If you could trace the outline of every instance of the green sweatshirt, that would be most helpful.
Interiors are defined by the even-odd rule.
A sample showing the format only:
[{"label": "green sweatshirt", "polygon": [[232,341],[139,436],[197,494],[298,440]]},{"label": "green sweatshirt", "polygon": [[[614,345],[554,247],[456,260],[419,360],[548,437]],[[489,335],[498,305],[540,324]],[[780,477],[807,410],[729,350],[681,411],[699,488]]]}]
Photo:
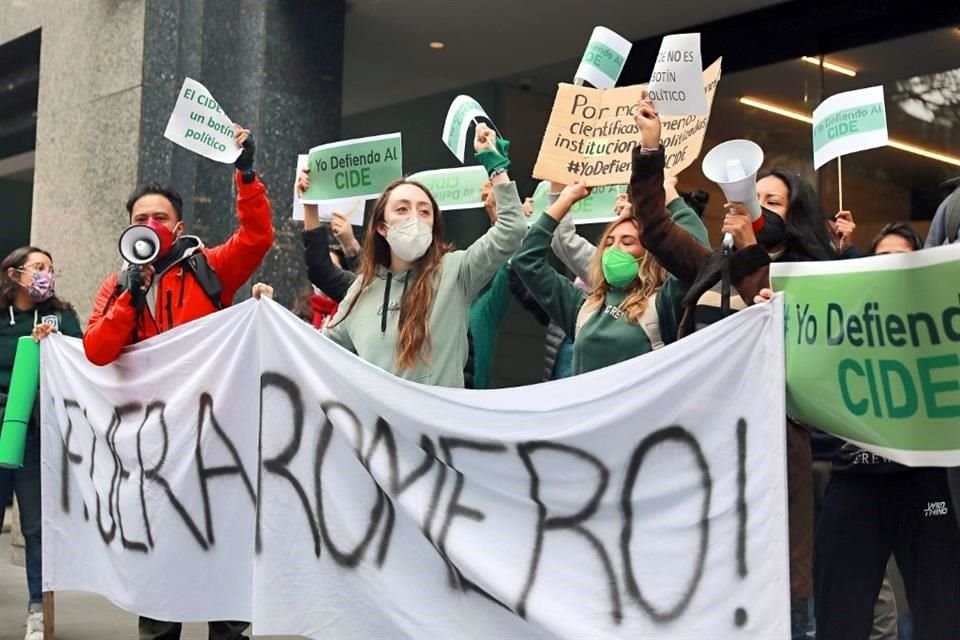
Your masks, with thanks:
[{"label": "green sweatshirt", "polygon": [[[348,291],[327,333],[330,338],[367,361],[402,378],[426,384],[450,387],[464,387],[463,369],[468,355],[467,331],[469,307],[481,290],[518,249],[526,232],[526,224],[515,183],[511,182],[493,187],[498,209],[498,222],[467,249],[451,252],[444,256],[436,281],[434,298],[429,317],[430,338],[427,364],[419,363],[414,369],[398,370],[396,364],[399,311],[410,271],[394,274],[381,265],[373,282],[361,293],[362,278],[358,278]],[[384,305],[387,309],[387,319],[382,318]],[[352,311],[340,322],[351,305]]]},{"label": "green sweatshirt", "polygon": [[507,264],[497,270],[490,287],[483,292],[469,308],[469,326],[473,342],[473,388],[479,389],[489,388],[492,363],[499,326],[509,306],[511,297]]},{"label": "green sweatshirt", "polygon": [[[558,223],[548,215],[541,215],[531,227],[518,254],[512,260],[511,265],[532,295],[556,323],[570,336],[574,336],[577,318],[581,307],[585,301],[585,294],[570,281],[556,272],[547,262],[546,255]],[[611,290],[603,303],[584,325],[574,339],[573,371],[574,375],[602,368],[650,352],[651,344],[643,328],[629,322],[622,316],[619,307],[625,296],[624,290]],[[682,301],[688,285],[670,275],[658,293],[655,301],[662,339],[668,344],[676,340],[677,330],[682,313]],[[704,244],[709,244],[707,231],[697,215],[681,198],[669,208],[674,220]]]},{"label": "green sweatshirt", "polygon": [[44,317],[53,315],[58,316],[59,331],[65,335],[80,338],[82,334],[77,316],[73,310],[61,311],[54,310],[47,304],[42,304],[28,311],[21,311],[14,306],[13,323],[11,325],[10,307],[0,309],[0,363],[0,392],[7,393],[12,374],[18,339],[22,337],[31,335],[35,324],[42,322]]}]

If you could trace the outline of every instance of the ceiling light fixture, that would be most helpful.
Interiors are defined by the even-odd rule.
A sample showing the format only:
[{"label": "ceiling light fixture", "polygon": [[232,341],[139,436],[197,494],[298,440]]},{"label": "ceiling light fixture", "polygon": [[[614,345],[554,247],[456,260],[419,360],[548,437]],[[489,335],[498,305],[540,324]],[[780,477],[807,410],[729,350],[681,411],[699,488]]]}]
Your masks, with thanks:
[{"label": "ceiling light fixture", "polygon": [[433,41],[429,43],[429,47],[432,49],[437,50],[443,49],[445,47],[445,43],[440,41]]},{"label": "ceiling light fixture", "polygon": [[[857,73],[856,71],[848,67],[833,63],[823,60],[823,68],[851,77],[856,77]],[[803,56],[801,60],[819,67],[821,64],[820,58],[808,56]]]},{"label": "ceiling light fixture", "polygon": [[[744,96],[739,99],[739,103],[811,125],[814,121],[810,115],[749,97]],[[923,157],[960,167],[960,158],[941,153],[896,140],[891,138],[888,142],[888,146]]]}]

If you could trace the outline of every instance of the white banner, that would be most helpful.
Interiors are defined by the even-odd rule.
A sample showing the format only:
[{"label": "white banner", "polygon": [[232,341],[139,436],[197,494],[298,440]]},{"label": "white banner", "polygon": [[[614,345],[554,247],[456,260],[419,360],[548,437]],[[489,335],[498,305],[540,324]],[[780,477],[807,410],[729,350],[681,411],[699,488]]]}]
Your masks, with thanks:
[{"label": "white banner", "polygon": [[614,87],[621,73],[632,47],[632,42],[624,38],[615,32],[603,26],[596,26],[593,31],[576,72],[574,81],[577,85],[587,80],[593,87],[600,89],[608,89]]},{"label": "white banner", "polygon": [[79,341],[56,336],[42,344],[44,528],[44,589],[100,592],[127,610],[167,620],[250,619],[256,634],[297,634],[312,638],[789,638],[782,305],[759,305],[662,350],[587,375],[521,388],[479,391],[427,387],[396,378],[342,350],[271,301],[247,302],[132,347],[110,368],[88,365]]},{"label": "white banner", "polygon": [[477,123],[480,117],[487,121],[495,128],[492,120],[480,104],[470,96],[464,95],[458,95],[452,102],[446,115],[442,134],[442,139],[444,143],[458,159],[462,164],[465,160],[465,156],[467,137],[471,123]]}]

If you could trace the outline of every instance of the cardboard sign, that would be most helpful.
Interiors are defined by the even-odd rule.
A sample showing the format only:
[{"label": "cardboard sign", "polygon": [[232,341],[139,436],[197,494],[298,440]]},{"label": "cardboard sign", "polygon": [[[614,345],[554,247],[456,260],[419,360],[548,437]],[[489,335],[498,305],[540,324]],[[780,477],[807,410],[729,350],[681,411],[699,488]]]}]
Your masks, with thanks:
[{"label": "cardboard sign", "polygon": [[206,88],[198,82],[189,78],[185,78],[176,103],[165,130],[164,137],[178,145],[206,158],[219,162],[231,164],[236,161],[243,149],[236,142],[232,122]]},{"label": "cardboard sign", "polygon": [[575,83],[579,85],[585,80],[595,87],[601,89],[614,88],[632,48],[632,43],[613,31],[599,25],[593,31],[575,76]]},{"label": "cardboard sign", "polygon": [[670,115],[707,115],[709,110],[702,84],[702,66],[700,40],[700,33],[671,35],[664,37],[649,84],[649,96],[661,116]]},{"label": "cardboard sign", "polygon": [[389,134],[335,142],[315,147],[310,150],[308,161],[310,169],[310,185],[303,197],[303,203],[320,204],[332,200],[355,199],[372,199],[378,197],[387,185],[402,177],[402,157],[401,136],[400,132]]},{"label": "cardboard sign", "polygon": [[813,131],[814,165],[817,170],[831,160],[850,153],[888,145],[888,134],[885,110],[883,86],[875,86],[869,88],[837,94],[826,99],[813,112]]},{"label": "cardboard sign", "polygon": [[[640,145],[640,132],[634,120],[636,106],[646,86],[640,85],[604,90],[561,84],[559,88],[534,170],[534,178],[569,184],[580,178],[589,186],[628,184],[630,178],[633,148]],[[709,118],[709,114],[701,116],[668,116],[662,118],[661,142],[666,148],[666,167],[668,176],[674,176],[693,163],[700,154]],[[721,73],[721,59],[717,59],[702,75],[707,102],[711,106]]]}]

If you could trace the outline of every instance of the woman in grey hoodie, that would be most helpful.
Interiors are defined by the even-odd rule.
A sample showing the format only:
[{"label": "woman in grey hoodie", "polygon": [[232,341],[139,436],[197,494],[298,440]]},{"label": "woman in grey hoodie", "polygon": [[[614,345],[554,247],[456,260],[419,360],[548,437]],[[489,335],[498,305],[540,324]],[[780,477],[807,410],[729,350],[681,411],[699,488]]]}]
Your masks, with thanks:
[{"label": "woman in grey hoodie", "polygon": [[402,378],[426,384],[451,387],[464,387],[463,369],[468,355],[467,330],[469,306],[497,270],[520,248],[527,227],[516,185],[508,178],[508,143],[483,124],[478,125],[474,143],[477,159],[486,168],[493,185],[498,211],[497,223],[466,250],[453,251],[443,240],[442,217],[435,199],[425,187],[413,181],[399,180],[387,187],[375,205],[367,232],[358,277],[347,293],[326,333],[331,339],[367,361]]}]

